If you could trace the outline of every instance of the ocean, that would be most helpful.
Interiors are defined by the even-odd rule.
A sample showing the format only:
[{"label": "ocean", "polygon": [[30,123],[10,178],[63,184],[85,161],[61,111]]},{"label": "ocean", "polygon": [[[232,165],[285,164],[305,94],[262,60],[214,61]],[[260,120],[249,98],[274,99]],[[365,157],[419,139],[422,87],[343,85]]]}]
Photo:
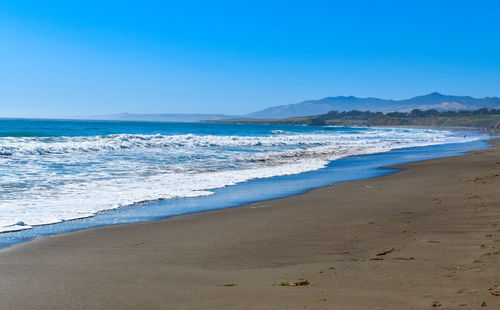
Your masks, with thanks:
[{"label": "ocean", "polygon": [[158,219],[170,216],[240,205],[248,202],[281,197],[332,183],[388,173],[380,166],[459,154],[469,150],[486,147],[484,134],[470,132],[428,129],[327,127],[271,125],[100,121],[1,119],[0,123],[0,233],[0,247],[46,235],[97,226]]}]

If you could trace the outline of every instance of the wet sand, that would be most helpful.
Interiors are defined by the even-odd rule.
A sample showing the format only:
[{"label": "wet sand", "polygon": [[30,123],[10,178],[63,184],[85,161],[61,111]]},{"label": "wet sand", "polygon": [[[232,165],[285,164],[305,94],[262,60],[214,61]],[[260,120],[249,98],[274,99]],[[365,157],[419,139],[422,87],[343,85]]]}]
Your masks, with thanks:
[{"label": "wet sand", "polygon": [[[50,237],[0,250],[0,309],[431,309],[500,309],[500,296],[495,296],[500,280],[500,142],[496,139],[492,148],[460,156],[401,165],[404,170],[388,176],[344,183],[316,189],[302,195],[257,203],[243,207],[176,217],[156,222],[105,227]],[[276,285],[281,281],[295,281],[307,279],[311,285],[292,287]],[[382,255],[376,254],[392,248],[392,252]]]}]

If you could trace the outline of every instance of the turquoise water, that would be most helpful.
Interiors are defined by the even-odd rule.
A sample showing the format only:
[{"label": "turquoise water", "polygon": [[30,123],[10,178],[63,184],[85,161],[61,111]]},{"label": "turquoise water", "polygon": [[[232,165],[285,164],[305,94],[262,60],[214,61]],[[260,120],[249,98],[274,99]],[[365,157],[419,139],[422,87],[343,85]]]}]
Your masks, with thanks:
[{"label": "turquoise water", "polygon": [[0,231],[0,247],[41,236],[105,225],[154,220],[176,215],[237,206],[254,201],[282,197],[299,193],[312,188],[338,182],[380,175],[390,172],[381,166],[458,154],[469,150],[487,147],[480,134],[458,132],[423,129],[411,129],[285,126],[183,123],[38,120],[0,120]]}]

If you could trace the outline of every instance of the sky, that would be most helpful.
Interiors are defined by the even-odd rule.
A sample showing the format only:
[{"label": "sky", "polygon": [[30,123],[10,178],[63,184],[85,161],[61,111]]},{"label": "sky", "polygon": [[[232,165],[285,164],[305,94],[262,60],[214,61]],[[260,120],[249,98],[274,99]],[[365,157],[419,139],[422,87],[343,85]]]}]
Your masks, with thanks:
[{"label": "sky", "polygon": [[478,96],[500,96],[500,1],[424,1],[259,1],[147,1],[76,1],[0,0],[0,117],[72,117],[126,112],[135,113],[220,113],[238,115],[256,111],[267,107],[338,95],[403,99],[438,91],[445,94]]}]

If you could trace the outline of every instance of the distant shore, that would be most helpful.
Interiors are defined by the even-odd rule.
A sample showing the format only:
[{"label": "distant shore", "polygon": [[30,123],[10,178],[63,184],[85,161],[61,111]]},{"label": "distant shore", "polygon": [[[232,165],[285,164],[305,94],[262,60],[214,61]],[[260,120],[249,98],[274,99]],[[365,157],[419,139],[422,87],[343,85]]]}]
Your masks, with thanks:
[{"label": "distant shore", "polygon": [[[421,125],[379,125],[357,124],[343,124],[339,123],[334,125],[323,125],[318,127],[333,128],[338,127],[349,127],[372,128],[398,128],[421,129],[434,129],[443,130],[464,131],[471,132],[492,133],[492,135],[498,136],[500,133],[500,129],[495,129],[483,127],[450,126],[443,126]],[[310,126],[305,123],[301,122],[293,123],[288,123],[284,122],[282,123],[280,119],[273,120],[269,120],[243,119],[230,119],[228,120],[202,121],[200,123],[228,124],[238,124],[245,125],[250,124],[271,125]]]},{"label": "distant shore", "polygon": [[[500,306],[498,271],[500,267],[500,197],[498,191],[500,184],[500,141],[494,139],[492,148],[471,152],[466,155],[400,165],[405,170],[387,176],[338,184],[313,190],[303,195],[256,203],[243,207],[170,218],[164,221],[106,227],[50,237],[0,251],[0,287],[3,308],[10,309],[338,309],[420,309],[439,307],[446,309],[476,309],[485,306],[490,310]],[[310,285],[295,287],[279,286],[280,281],[294,282],[305,279]]]},{"label": "distant shore", "polygon": [[345,111],[331,111],[325,114],[296,117],[277,118],[271,119],[241,118],[211,120],[203,121],[209,123],[255,124],[290,125],[331,126],[386,127],[430,128],[443,129],[463,129],[488,131],[492,133],[500,132],[500,110],[484,108],[472,111],[468,110],[456,111],[438,111],[434,109],[424,110],[415,109],[410,112],[393,112],[387,113],[355,110]]}]

